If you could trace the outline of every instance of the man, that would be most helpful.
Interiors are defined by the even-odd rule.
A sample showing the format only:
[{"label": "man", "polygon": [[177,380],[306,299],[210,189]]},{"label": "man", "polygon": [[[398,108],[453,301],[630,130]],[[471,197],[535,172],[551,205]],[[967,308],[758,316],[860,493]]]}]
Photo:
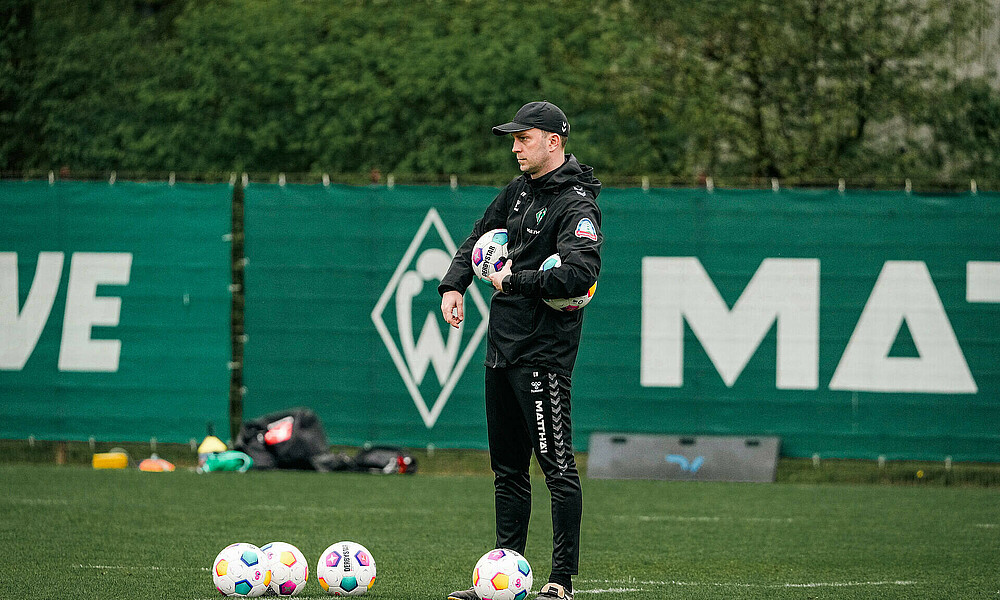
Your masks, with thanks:
[{"label": "man", "polygon": [[[474,244],[484,232],[500,227],[508,230],[508,262],[491,280],[496,290],[491,301],[486,362],[485,400],[491,465],[495,475],[496,547],[524,553],[531,509],[529,463],[533,451],[551,494],[553,534],[552,570],[537,598],[572,600],[572,576],[578,572],[582,494],[572,446],[570,412],[571,376],[581,336],[583,311],[561,312],[544,305],[542,299],[582,296],[597,279],[600,272],[601,214],[595,200],[602,187],[590,168],[564,152],[571,126],[562,110],[547,101],[524,104],[512,121],[492,128],[495,136],[510,134],[521,175],[509,183],[492,202],[457,252],[439,287],[444,319],[457,328],[463,319],[463,293],[474,279],[470,259]],[[474,588],[449,594],[449,600],[478,600]],[[543,260],[557,252],[563,265],[540,272]]]}]

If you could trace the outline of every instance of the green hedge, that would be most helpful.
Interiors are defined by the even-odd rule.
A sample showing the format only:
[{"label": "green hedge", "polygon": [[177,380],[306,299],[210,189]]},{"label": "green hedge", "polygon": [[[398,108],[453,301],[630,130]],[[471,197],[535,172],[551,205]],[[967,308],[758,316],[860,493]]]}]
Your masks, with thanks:
[{"label": "green hedge", "polygon": [[198,174],[234,171],[365,174],[372,170],[421,175],[505,173],[512,169],[508,143],[491,137],[488,127],[509,118],[523,102],[545,98],[564,107],[574,127],[570,149],[609,176],[649,175],[694,181],[698,174],[816,179],[931,177],[958,180],[992,175],[1000,164],[1000,102],[987,58],[996,54],[996,40],[982,34],[996,16],[987,0],[930,3],[920,0],[815,2],[804,0],[717,0],[708,4],[665,0],[531,2],[429,1],[256,2],[248,0],[164,0],[84,2],[10,0],[0,5],[0,172],[63,171],[64,175],[118,171]]}]

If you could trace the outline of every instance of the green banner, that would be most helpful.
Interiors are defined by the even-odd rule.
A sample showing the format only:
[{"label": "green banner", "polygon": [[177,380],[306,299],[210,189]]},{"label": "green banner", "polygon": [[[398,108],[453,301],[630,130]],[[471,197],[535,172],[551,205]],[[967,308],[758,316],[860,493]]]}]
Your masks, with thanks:
[{"label": "green banner", "polygon": [[[585,450],[590,431],[781,436],[785,455],[1000,460],[1000,373],[1000,207],[997,194],[933,196],[900,193],[815,191],[608,190],[600,196],[606,240],[599,292],[586,310],[583,341],[573,381],[574,446]],[[294,406],[316,409],[335,444],[388,443],[485,448],[482,358],[490,289],[477,282],[466,296],[466,323],[454,333],[441,320],[436,290],[443,260],[460,244],[497,190],[489,188],[294,186],[250,185],[246,195],[246,417]]]},{"label": "green banner", "polygon": [[227,431],[229,374],[230,248],[229,239],[232,189],[227,185],[194,185],[155,183],[0,182],[0,437],[108,441],[149,440],[183,442],[204,436],[209,421],[221,432]]},{"label": "green banner", "polygon": [[[594,431],[781,436],[785,455],[983,460],[1000,460],[1000,237],[1000,196],[992,194],[937,196],[885,192],[642,190],[606,190],[602,193],[604,262],[598,294],[588,307],[573,389],[574,442],[583,450]],[[11,438],[185,441],[203,435],[206,421],[226,430],[229,347],[230,187],[205,185],[4,182],[0,192],[0,437]],[[491,188],[284,186],[251,184],[246,192],[246,323],[244,415],[248,418],[298,405],[316,409],[334,444],[391,443],[410,446],[485,447],[482,358],[491,289],[477,281],[466,295],[466,321],[459,331],[446,327],[439,314],[438,280],[452,253],[498,190]]]},{"label": "green banner", "polygon": [[333,443],[360,445],[366,441],[446,447],[484,447],[486,441],[482,403],[484,337],[489,295],[484,285],[467,295],[466,324],[452,334],[440,318],[440,298],[436,291],[439,275],[430,265],[449,258],[497,190],[490,188],[462,188],[456,192],[436,187],[360,187],[251,184],[246,191],[246,323],[244,416],[248,418],[279,409],[305,405],[318,412]]},{"label": "green banner", "polygon": [[[1000,383],[996,359],[1000,354],[1000,223],[999,195],[922,196],[893,193],[818,191],[749,192],[655,191],[609,197],[604,228],[607,238],[623,240],[616,251],[608,250],[606,267],[620,277],[610,286],[622,293],[622,334],[608,327],[604,355],[616,358],[609,364],[591,353],[582,359],[610,377],[629,368],[622,405],[629,407],[613,421],[625,430],[690,432],[708,434],[765,434],[781,436],[785,455],[863,457],[989,460],[1000,459]],[[597,429],[601,411],[584,411],[583,419]]]}]

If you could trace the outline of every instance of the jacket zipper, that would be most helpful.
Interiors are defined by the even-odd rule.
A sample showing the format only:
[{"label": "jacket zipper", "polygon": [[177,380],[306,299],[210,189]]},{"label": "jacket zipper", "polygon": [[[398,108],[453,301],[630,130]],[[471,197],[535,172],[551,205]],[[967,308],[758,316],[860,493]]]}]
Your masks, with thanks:
[{"label": "jacket zipper", "polygon": [[[535,192],[531,189],[530,184],[527,186],[531,195],[531,199],[526,209],[522,214],[522,218],[518,229],[516,233],[515,243],[514,245],[515,251],[518,247],[518,243],[521,237],[521,231],[524,227],[524,221],[527,215],[529,214],[535,199]],[[496,353],[495,356],[493,368],[497,368],[500,360],[498,359],[499,353]],[[508,256],[513,253],[512,252],[508,252]]]},{"label": "jacket zipper", "polygon": [[[522,215],[522,219],[519,226],[517,233],[517,237],[515,241],[515,250],[519,249],[517,241],[518,243],[522,235],[521,230],[525,229],[524,228],[524,221],[526,217],[530,212],[534,202],[536,198],[534,191],[530,187],[530,183],[528,187],[531,194],[531,199],[527,207]],[[508,255],[513,253],[509,252]]]}]

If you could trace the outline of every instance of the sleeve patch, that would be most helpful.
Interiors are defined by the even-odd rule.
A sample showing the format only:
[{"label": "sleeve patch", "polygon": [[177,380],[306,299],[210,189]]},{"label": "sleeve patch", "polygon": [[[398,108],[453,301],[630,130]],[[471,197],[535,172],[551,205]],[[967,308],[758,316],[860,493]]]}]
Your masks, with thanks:
[{"label": "sleeve patch", "polygon": [[595,226],[589,218],[582,218],[579,222],[574,233],[577,237],[586,238],[597,242],[597,235]]}]

